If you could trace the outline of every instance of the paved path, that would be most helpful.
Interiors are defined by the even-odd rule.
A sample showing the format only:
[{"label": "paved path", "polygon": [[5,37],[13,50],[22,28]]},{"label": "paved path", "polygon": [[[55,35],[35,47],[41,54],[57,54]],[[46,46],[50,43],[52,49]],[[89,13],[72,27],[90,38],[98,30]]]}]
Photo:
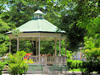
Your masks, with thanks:
[{"label": "paved path", "polygon": [[[31,74],[31,72],[27,72],[27,74],[25,75],[49,75],[49,74],[44,74],[46,73],[41,74],[41,72],[33,72],[36,74]],[[7,71],[3,71],[3,74],[1,75],[9,75],[9,74]],[[82,75],[81,72],[74,72],[75,74],[76,75]],[[74,75],[72,72],[66,72],[68,73],[65,75]],[[92,75],[100,75],[100,74],[92,73]],[[66,74],[53,74],[55,75],[64,75]],[[51,73],[50,75],[53,75]],[[24,75],[24,74],[23,73],[23,75]]]}]

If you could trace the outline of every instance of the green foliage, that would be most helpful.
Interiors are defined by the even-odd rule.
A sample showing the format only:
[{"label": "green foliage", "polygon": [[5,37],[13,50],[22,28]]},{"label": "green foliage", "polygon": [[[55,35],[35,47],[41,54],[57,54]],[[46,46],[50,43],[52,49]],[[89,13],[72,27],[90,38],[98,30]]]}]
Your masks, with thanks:
[{"label": "green foliage", "polygon": [[[29,42],[31,41],[22,41],[24,40],[20,41],[19,46],[20,44],[19,49],[20,52],[22,50],[28,53],[32,53],[33,52],[32,49],[33,51],[32,47],[33,48],[31,43]],[[15,48],[16,50],[16,47]]]},{"label": "green foliage", "polygon": [[98,61],[98,57],[100,56],[100,50],[99,45],[100,47],[99,41],[100,43],[99,39],[99,35],[97,34],[96,33],[94,37],[90,37],[86,36],[84,39],[85,42],[84,43],[85,47],[84,45],[84,50],[82,51],[84,56],[85,58],[86,56],[87,61],[94,61],[92,62],[97,61]]},{"label": "green foliage", "polygon": [[[96,45],[95,45],[96,44],[95,41],[93,41],[93,38],[89,38],[88,41],[87,40],[85,44],[86,46],[85,46],[85,50],[82,51],[84,55],[83,57],[85,57],[86,58],[86,62],[83,63],[83,66],[81,68],[85,68],[86,69],[85,72],[88,72],[89,73],[95,71],[98,72],[100,74],[99,66],[100,66],[100,48],[96,48]],[[94,43],[93,43],[94,42]]]},{"label": "green foliage", "polygon": [[[66,31],[66,36],[67,36],[67,44],[69,45],[67,47],[68,47],[68,50],[71,50],[71,51],[77,51],[77,50],[79,46],[82,46],[81,43],[83,43],[84,39],[83,39],[85,35],[86,32],[84,28],[81,28],[75,24],[77,24],[76,21],[78,21],[76,19],[77,18],[77,15],[75,13],[74,9],[72,7],[74,7],[74,5],[72,3],[69,3],[72,4],[72,7],[71,8],[69,7],[69,10],[66,10],[64,12],[66,11],[66,12],[68,12],[68,13],[63,13],[61,18],[60,18],[61,20],[60,20],[60,24],[57,26],[63,30]],[[73,10],[71,10],[72,8]],[[70,13],[69,13],[70,12]],[[67,15],[66,15],[67,14]]]},{"label": "green foliage", "polygon": [[73,55],[72,51],[67,50],[66,56],[67,54],[67,60],[68,60],[72,59],[72,55]]},{"label": "green foliage", "polygon": [[[55,41],[42,41],[41,44],[41,54],[52,54],[53,56],[55,49]],[[65,56],[65,40],[62,40],[61,43],[61,55],[64,56]],[[66,54],[68,59],[72,59],[72,55],[73,55],[72,51],[66,50]],[[59,53],[59,41],[56,42],[57,56]]]},{"label": "green foliage", "polygon": [[94,34],[94,35],[90,37],[87,36],[84,38],[85,42],[84,43],[85,47],[84,45],[84,50],[82,52],[84,56],[82,57],[86,58],[86,61],[88,62],[84,62],[82,68],[83,68],[87,69],[84,71],[88,73],[95,71],[99,73],[100,75],[100,71],[98,67],[99,65],[100,67],[100,47],[99,49],[100,44],[98,43],[100,43],[99,38],[100,35],[98,34]]},{"label": "green foliage", "polygon": [[74,69],[79,69],[82,73],[82,75],[86,75],[91,73],[89,72],[94,72],[92,71],[98,72],[99,75],[100,71],[99,69],[100,63],[98,62],[86,62],[78,60],[67,60],[67,63],[70,70],[74,71]]},{"label": "green foliage", "polygon": [[67,62],[68,67],[72,69],[79,68],[82,66],[83,61],[78,60],[74,60],[68,59]]},{"label": "green foliage", "polygon": [[93,61],[94,62],[99,60],[100,54],[100,48],[93,48],[91,49],[87,49],[83,51],[84,56],[86,57],[87,61]]},{"label": "green foliage", "polygon": [[89,73],[94,71],[98,73],[99,75],[100,73],[100,68],[99,70],[100,63],[98,62],[94,62],[91,61],[87,62],[83,62],[81,67],[80,68],[83,74],[83,75],[86,74],[84,75],[91,74]]},{"label": "green foliage", "polygon": [[12,55],[13,54],[9,54],[8,59],[7,58],[8,62],[9,67],[8,65],[8,70],[10,73],[11,74],[18,75],[16,74],[21,74],[27,71],[28,67],[27,61],[25,60],[23,60],[24,55],[25,57],[26,52],[22,51],[18,51],[17,53]]},{"label": "green foliage", "polygon": [[55,49],[53,49],[54,43],[54,41],[42,41],[41,44],[41,54],[52,54],[53,56],[54,52]]},{"label": "green foliage", "polygon": [[0,57],[4,55],[6,53],[7,49],[8,49],[7,44],[4,43],[0,45]]},{"label": "green foliage", "polygon": [[99,48],[100,46],[100,35],[99,34],[95,34],[95,35],[90,37],[86,36],[85,35],[84,42],[85,40],[84,45],[85,45],[84,49]]},{"label": "green foliage", "polygon": [[[32,50],[32,46],[30,42],[31,41],[26,41],[22,40],[20,41],[19,42],[19,51],[23,51],[22,50],[28,53],[32,53],[33,49]],[[12,53],[16,53],[17,51],[17,41],[16,40],[12,40],[11,42],[12,44],[12,48],[11,49]]]},{"label": "green foliage", "polygon": [[[5,35],[5,33],[9,28],[8,24],[6,23],[0,18],[0,56],[3,56],[5,52],[6,54],[8,47],[6,46],[10,45],[8,43],[8,39],[9,39],[7,35]],[[1,15],[0,14],[0,16],[1,16]]]},{"label": "green foliage", "polygon": [[100,33],[99,32],[100,27],[99,29],[100,20],[99,22],[100,18],[99,16],[100,12],[99,13],[100,9],[100,4],[99,0],[88,0],[84,1],[86,0],[83,1],[79,0],[81,1],[76,1],[77,5],[75,9],[77,13],[78,12],[77,14],[76,12],[77,18],[77,25],[82,28],[86,28],[84,29],[88,31],[86,32],[88,36],[93,36],[91,37],[95,36],[96,33]]},{"label": "green foliage", "polygon": [[6,24],[8,23],[5,23],[0,17],[0,32],[3,31],[7,31],[9,28],[10,27]]},{"label": "green foliage", "polygon": [[95,48],[95,43],[93,42],[95,42],[93,38],[92,37],[88,38],[86,35],[84,39],[85,43],[84,41],[85,49],[88,49]]},{"label": "green foliage", "polygon": [[0,75],[2,75],[2,73],[4,66],[4,64],[1,60],[0,63]]},{"label": "green foliage", "polygon": [[20,33],[20,31],[18,30],[12,30],[12,35],[18,37],[18,36]]}]

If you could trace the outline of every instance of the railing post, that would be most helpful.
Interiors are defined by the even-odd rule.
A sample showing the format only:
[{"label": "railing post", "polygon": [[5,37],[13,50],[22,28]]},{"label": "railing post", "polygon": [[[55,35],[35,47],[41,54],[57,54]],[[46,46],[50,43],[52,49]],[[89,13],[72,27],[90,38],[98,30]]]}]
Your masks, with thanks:
[{"label": "railing post", "polygon": [[57,55],[56,62],[57,64],[58,62],[58,57]]},{"label": "railing post", "polygon": [[49,56],[50,58],[50,63],[51,61],[51,56]]},{"label": "railing post", "polygon": [[45,66],[47,66],[47,57],[45,53]]},{"label": "railing post", "polygon": [[54,64],[56,64],[56,56],[54,56]]}]

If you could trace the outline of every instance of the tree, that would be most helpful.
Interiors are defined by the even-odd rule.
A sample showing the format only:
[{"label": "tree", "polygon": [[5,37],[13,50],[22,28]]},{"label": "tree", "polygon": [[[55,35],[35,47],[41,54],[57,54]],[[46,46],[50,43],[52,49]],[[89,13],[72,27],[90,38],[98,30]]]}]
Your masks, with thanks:
[{"label": "tree", "polygon": [[1,18],[0,21],[0,56],[3,56],[6,51],[7,51],[9,43],[8,45],[8,39],[9,39],[7,35],[5,35],[5,33],[9,28],[10,27],[6,24],[8,23],[5,23]]},{"label": "tree", "polygon": [[75,2],[77,2],[76,13],[77,11],[77,25],[79,25],[79,27],[84,28],[87,30],[88,35],[90,35],[90,36],[95,34],[96,33],[100,32],[98,31],[99,29],[99,21],[100,23],[99,19],[100,21],[99,14],[99,3],[100,5],[99,0],[86,0],[82,1],[80,0]]},{"label": "tree", "polygon": [[61,12],[61,16],[60,21],[59,23],[61,23],[57,26],[60,28],[65,31],[66,31],[67,40],[68,44],[67,48],[69,49],[67,50],[76,51],[77,51],[80,45],[81,47],[82,45],[82,44],[84,41],[84,39],[83,39],[85,35],[86,32],[84,28],[79,28],[81,27],[77,26],[77,15],[75,10],[76,4],[75,2],[70,2],[66,5],[68,5],[65,10]]}]

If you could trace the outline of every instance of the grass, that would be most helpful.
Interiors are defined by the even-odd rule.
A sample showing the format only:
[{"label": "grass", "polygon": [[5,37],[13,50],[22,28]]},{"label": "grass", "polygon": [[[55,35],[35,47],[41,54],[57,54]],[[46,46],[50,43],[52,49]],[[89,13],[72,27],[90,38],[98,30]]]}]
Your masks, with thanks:
[{"label": "grass", "polygon": [[[67,71],[71,72],[80,72],[82,71],[78,68],[79,69],[73,69]],[[93,71],[93,73],[98,73],[94,71]],[[83,69],[84,71],[86,70],[84,69]]]},{"label": "grass", "polygon": [[73,69],[67,71],[71,72],[80,72],[82,71],[78,68],[79,69]]}]

